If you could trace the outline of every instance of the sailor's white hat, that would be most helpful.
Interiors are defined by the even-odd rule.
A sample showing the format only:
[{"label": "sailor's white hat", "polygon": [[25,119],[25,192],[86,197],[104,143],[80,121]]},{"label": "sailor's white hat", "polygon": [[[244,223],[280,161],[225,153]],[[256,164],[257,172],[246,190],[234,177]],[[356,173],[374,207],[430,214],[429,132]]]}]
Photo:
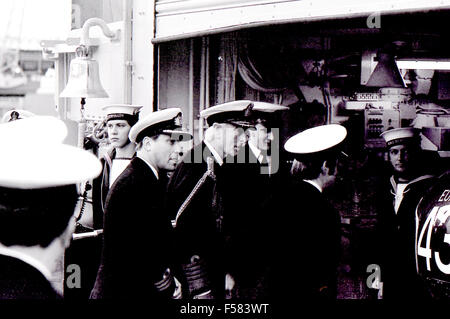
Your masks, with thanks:
[{"label": "sailor's white hat", "polygon": [[126,120],[131,122],[130,125],[134,125],[138,120],[139,112],[143,105],[121,104],[112,104],[110,105],[106,105],[102,107],[103,110],[106,114],[106,121],[113,120]]},{"label": "sailor's white hat", "polygon": [[392,146],[409,142],[417,141],[418,143],[418,135],[415,128],[411,127],[405,127],[401,128],[397,128],[385,131],[386,132],[381,133],[381,137],[385,140],[386,144],[388,147]]},{"label": "sailor's white hat", "polygon": [[162,110],[153,112],[138,121],[131,129],[129,133],[129,140],[135,143],[139,143],[145,136],[153,136],[159,134],[167,134],[175,139],[184,141],[192,139],[192,135],[189,133],[181,130],[182,126],[182,110],[179,108],[169,108]]},{"label": "sailor's white hat", "polygon": [[139,111],[143,106],[142,105],[122,104],[113,104],[109,105],[106,105],[101,108],[109,115],[110,114],[123,114],[134,115],[138,113]]},{"label": "sailor's white hat", "polygon": [[0,148],[2,152],[0,159],[0,187],[26,189],[45,188],[74,184],[97,177],[101,170],[101,165],[96,156],[89,152],[74,146],[63,144],[63,141],[67,134],[67,128],[64,122],[51,116],[34,116],[21,120],[0,124]]},{"label": "sailor's white hat", "polygon": [[294,154],[304,155],[318,153],[324,151],[330,150],[344,141],[347,134],[346,128],[338,124],[327,124],[307,129],[293,136],[287,140],[284,146],[285,150]]}]

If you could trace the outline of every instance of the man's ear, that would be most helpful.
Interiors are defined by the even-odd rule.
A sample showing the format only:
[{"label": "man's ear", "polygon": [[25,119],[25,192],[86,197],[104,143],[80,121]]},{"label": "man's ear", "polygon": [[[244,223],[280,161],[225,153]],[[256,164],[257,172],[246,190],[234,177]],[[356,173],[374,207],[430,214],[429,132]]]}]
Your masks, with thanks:
[{"label": "man's ear", "polygon": [[245,135],[247,139],[247,140],[251,138],[255,138],[257,135],[257,131],[255,127],[255,129],[247,128],[245,131]]},{"label": "man's ear", "polygon": [[66,228],[63,232],[59,237],[60,242],[62,247],[66,249],[67,248],[69,247],[72,239],[72,235],[75,231],[76,225],[76,220],[74,216],[73,215],[70,219]]},{"label": "man's ear", "polygon": [[150,152],[152,148],[152,145],[153,139],[147,136],[145,136],[142,141],[142,146],[145,151]]},{"label": "man's ear", "polygon": [[329,166],[328,168],[327,163],[326,159],[323,163],[321,168],[323,176],[324,175],[328,175],[329,173]]}]

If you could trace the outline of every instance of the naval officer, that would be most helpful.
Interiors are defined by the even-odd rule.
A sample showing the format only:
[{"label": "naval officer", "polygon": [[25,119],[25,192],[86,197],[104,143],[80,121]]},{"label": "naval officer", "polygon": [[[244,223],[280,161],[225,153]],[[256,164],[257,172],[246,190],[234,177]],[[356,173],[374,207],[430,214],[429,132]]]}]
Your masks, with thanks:
[{"label": "naval officer", "polygon": [[282,188],[279,198],[279,214],[275,224],[278,236],[274,242],[271,296],[290,300],[309,299],[336,299],[337,267],[340,248],[340,216],[324,195],[323,191],[329,188],[334,184],[339,172],[339,160],[341,153],[340,149],[347,134],[346,128],[337,124],[329,124],[308,129],[288,139],[284,146],[285,150],[293,155],[300,164],[300,169],[286,186]]},{"label": "naval officer", "polygon": [[[169,108],[164,110],[154,112],[139,120],[130,131],[129,136],[131,142],[137,144],[136,155],[116,181],[107,196],[105,209],[104,242],[102,260],[91,297],[97,299],[105,298],[110,299],[171,298],[176,296],[176,282],[174,278],[171,255],[173,250],[170,221],[163,209],[166,183],[165,172],[174,170],[179,161],[180,142],[193,138],[190,134],[180,130],[182,113],[180,108]],[[146,258],[141,258],[142,254],[146,254]]]},{"label": "naval officer", "polygon": [[234,180],[229,172],[230,163],[235,161],[235,156],[246,141],[245,129],[251,126],[250,119],[253,102],[245,100],[226,103],[214,106],[202,111],[200,116],[207,121],[209,126],[205,133],[205,139],[185,155],[182,162],[176,169],[169,182],[167,208],[169,215],[173,222],[176,244],[176,253],[177,261],[180,266],[182,283],[184,288],[183,295],[187,298],[209,299],[222,298],[230,278],[227,274],[225,255],[226,231],[228,219],[226,203],[227,199],[227,191],[233,188],[239,181]]},{"label": "naval officer", "polygon": [[[250,299],[258,299],[267,297],[267,275],[269,267],[270,257],[267,250],[271,240],[271,222],[275,217],[277,203],[274,202],[274,193],[286,177],[282,175],[285,171],[279,148],[279,131],[282,126],[281,117],[283,112],[289,110],[285,106],[269,103],[256,101],[252,110],[251,122],[255,126],[247,130],[248,136],[248,142],[238,153],[234,171],[236,184],[231,190],[235,193],[230,197],[232,208],[230,208],[228,245],[230,272],[235,284],[229,292],[231,298]],[[235,200],[241,197],[245,200]]]}]

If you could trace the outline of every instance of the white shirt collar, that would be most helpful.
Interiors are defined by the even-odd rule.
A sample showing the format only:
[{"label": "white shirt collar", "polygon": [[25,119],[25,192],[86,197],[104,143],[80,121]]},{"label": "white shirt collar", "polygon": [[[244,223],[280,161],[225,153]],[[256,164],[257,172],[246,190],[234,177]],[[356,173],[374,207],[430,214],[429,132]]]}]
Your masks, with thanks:
[{"label": "white shirt collar", "polygon": [[259,162],[261,163],[262,159],[261,155],[262,151],[253,144],[254,143],[248,142],[249,147],[250,149],[253,153]]},{"label": "white shirt collar", "polygon": [[306,180],[306,178],[304,181],[314,186],[315,187],[322,193],[322,189],[319,184],[318,184],[314,181],[310,180]]},{"label": "white shirt collar", "polygon": [[53,280],[52,275],[49,269],[42,263],[38,260],[28,255],[10,248],[6,247],[0,247],[0,254],[18,259],[30,265],[42,273],[42,274],[50,283]]},{"label": "white shirt collar", "polygon": [[408,185],[407,183],[398,183],[396,189],[396,191],[394,203],[394,209],[396,214],[397,214],[399,207],[403,199],[405,190]]},{"label": "white shirt collar", "polygon": [[115,159],[117,158],[113,159],[112,164],[110,170],[110,183],[109,181],[110,188],[118,177],[119,177],[129,164],[131,160],[129,159]]},{"label": "white shirt collar", "polygon": [[142,157],[138,157],[142,160],[148,165],[153,172],[156,178],[159,180],[159,175],[157,169],[151,164],[143,158]]},{"label": "white shirt collar", "polygon": [[267,163],[265,163],[263,164],[263,160],[264,156],[262,153],[262,151],[253,144],[254,143],[248,142],[249,147],[252,152],[257,159],[260,164],[266,165],[267,165],[268,171],[269,176],[271,173],[272,168],[271,167],[271,156],[266,156]]},{"label": "white shirt collar", "polygon": [[208,147],[215,159],[217,163],[221,166],[223,165],[223,160],[219,154],[210,143],[205,140],[204,141],[205,145]]}]

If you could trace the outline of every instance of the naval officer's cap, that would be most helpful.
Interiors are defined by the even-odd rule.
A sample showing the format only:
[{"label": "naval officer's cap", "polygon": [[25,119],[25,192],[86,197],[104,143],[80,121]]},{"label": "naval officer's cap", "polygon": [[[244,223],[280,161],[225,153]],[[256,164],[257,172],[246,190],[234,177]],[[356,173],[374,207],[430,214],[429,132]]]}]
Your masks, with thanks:
[{"label": "naval officer's cap", "polygon": [[419,145],[419,137],[418,133],[415,128],[411,127],[405,127],[403,128],[397,128],[385,131],[381,135],[386,143],[386,147],[390,147],[401,144],[406,144],[410,143]]},{"label": "naval officer's cap", "polygon": [[192,134],[182,130],[182,110],[179,108],[168,108],[163,110],[153,112],[138,121],[131,129],[129,133],[129,138],[131,142],[138,143],[146,136],[151,137],[156,135],[163,134],[169,135],[173,139],[182,141],[186,141],[192,139]]},{"label": "naval officer's cap", "polygon": [[200,116],[206,120],[209,126],[211,126],[215,123],[227,123],[232,124],[239,127],[252,127],[253,125],[251,122],[252,110],[254,106],[253,102],[249,100],[239,100],[221,104],[208,108],[200,112]]},{"label": "naval officer's cap", "polygon": [[0,159],[0,187],[19,189],[37,189],[62,186],[74,184],[97,177],[101,170],[101,165],[96,156],[89,152],[71,145],[62,144],[67,135],[67,128],[64,122],[51,116],[34,116],[25,119],[0,124],[0,148],[2,152]]},{"label": "naval officer's cap", "polygon": [[346,128],[338,124],[327,124],[307,129],[293,136],[287,140],[284,146],[285,150],[290,153],[295,157],[302,158],[321,155],[322,154],[334,152],[339,153],[340,151],[340,147],[347,136],[347,132]]},{"label": "naval officer's cap", "polygon": [[139,117],[139,112],[143,105],[121,104],[112,104],[110,105],[106,105],[101,108],[106,114],[106,121],[115,120],[125,120],[132,126],[138,121]]},{"label": "naval officer's cap", "polygon": [[276,127],[280,126],[280,122],[281,118],[280,119],[281,112],[289,109],[288,107],[280,105],[265,102],[261,102],[257,101],[258,102],[253,102],[254,106],[252,110],[252,118],[254,124],[260,123],[267,127],[267,128]]},{"label": "naval officer's cap", "polygon": [[276,104],[264,102],[256,101],[252,103],[254,104],[253,109],[254,113],[265,114],[273,114],[278,111],[282,111],[290,109],[288,107]]},{"label": "naval officer's cap", "polygon": [[10,110],[5,113],[2,118],[1,122],[4,123],[10,122],[15,120],[27,118],[33,116],[35,116],[35,114],[29,111],[21,109],[17,109],[13,110]]}]

